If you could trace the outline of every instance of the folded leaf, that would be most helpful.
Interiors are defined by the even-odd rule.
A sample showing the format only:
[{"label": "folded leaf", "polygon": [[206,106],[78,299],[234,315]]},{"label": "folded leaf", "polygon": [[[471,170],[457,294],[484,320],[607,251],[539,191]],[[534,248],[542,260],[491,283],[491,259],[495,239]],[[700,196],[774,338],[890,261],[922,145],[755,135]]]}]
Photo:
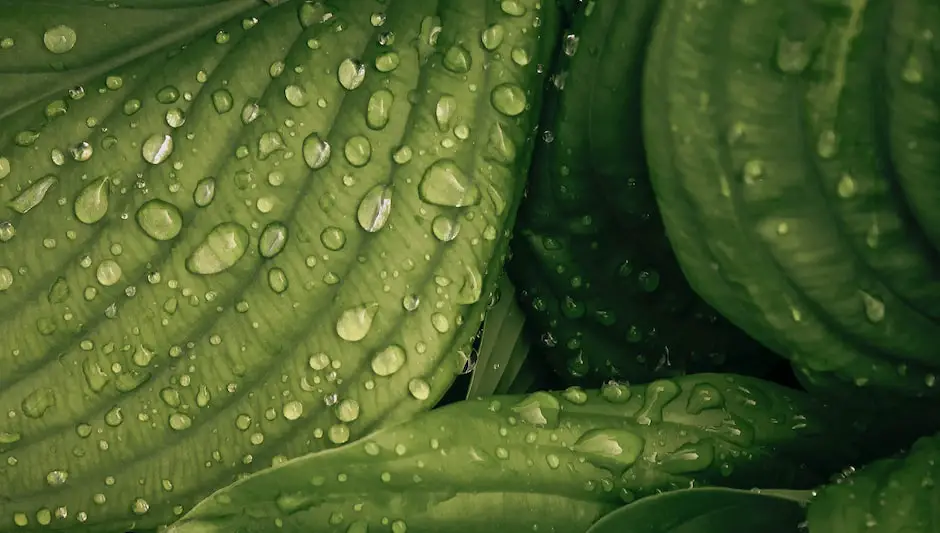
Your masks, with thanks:
[{"label": "folded leaf", "polygon": [[426,413],[396,427],[387,428],[347,446],[293,460],[245,478],[200,503],[166,533],[264,532],[276,527],[281,533],[388,530],[412,533],[550,531],[554,533],[581,533],[608,511],[638,497],[700,484],[718,484],[746,488],[762,483],[801,489],[818,485],[850,454],[837,420],[821,406],[797,392],[754,379],[729,375],[703,374],[653,382],[644,386],[611,385],[599,390],[570,389],[559,393],[538,392],[527,396],[504,396],[460,402]]}]

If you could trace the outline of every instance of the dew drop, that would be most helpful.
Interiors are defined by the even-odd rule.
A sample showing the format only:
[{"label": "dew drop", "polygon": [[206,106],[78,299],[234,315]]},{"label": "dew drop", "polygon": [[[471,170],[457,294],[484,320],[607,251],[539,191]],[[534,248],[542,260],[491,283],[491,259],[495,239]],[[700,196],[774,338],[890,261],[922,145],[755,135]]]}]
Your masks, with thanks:
[{"label": "dew drop", "polygon": [[174,144],[172,136],[165,134],[156,134],[150,136],[144,141],[141,151],[143,159],[149,163],[155,165],[163,163],[173,153]]},{"label": "dew drop", "polygon": [[392,204],[392,192],[391,188],[385,185],[376,185],[365,194],[360,202],[357,211],[357,219],[360,226],[368,232],[373,233],[382,229],[386,224],[390,217]]},{"label": "dew drop", "polygon": [[78,195],[73,205],[74,213],[77,219],[85,224],[93,224],[104,218],[107,213],[109,207],[110,181],[109,177],[103,177],[94,181],[85,187]]},{"label": "dew drop", "polygon": [[342,312],[336,323],[336,333],[342,339],[349,342],[358,342],[365,338],[371,329],[375,317],[378,311],[379,307],[377,303],[369,303],[349,308]]},{"label": "dew drop", "polygon": [[186,269],[195,274],[207,275],[219,273],[231,267],[244,256],[248,248],[249,240],[248,231],[241,225],[231,222],[224,222],[213,228],[186,260]]},{"label": "dew drop", "polygon": [[155,240],[166,241],[174,238],[182,231],[182,215],[177,206],[159,199],[152,199],[143,204],[137,212],[135,218],[140,228],[150,237]]},{"label": "dew drop", "polygon": [[404,365],[407,359],[405,350],[401,346],[395,345],[391,345],[375,354],[371,362],[371,367],[374,373],[379,376],[389,376],[399,371]]},{"label": "dew drop", "polygon": [[442,159],[433,163],[425,172],[419,185],[419,194],[422,200],[431,204],[449,207],[461,207],[475,205],[481,201],[481,193],[477,186],[458,166],[452,159]]}]

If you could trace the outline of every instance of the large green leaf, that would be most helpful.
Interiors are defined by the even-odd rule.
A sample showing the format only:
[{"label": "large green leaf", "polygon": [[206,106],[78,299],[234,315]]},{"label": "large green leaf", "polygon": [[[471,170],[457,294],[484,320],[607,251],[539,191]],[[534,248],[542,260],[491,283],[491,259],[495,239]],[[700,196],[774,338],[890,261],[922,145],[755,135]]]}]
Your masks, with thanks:
[{"label": "large green leaf", "polygon": [[[461,370],[459,356],[478,330],[506,252],[510,224],[521,195],[544,76],[539,72],[555,47],[556,14],[553,3],[519,0],[511,6],[450,0],[367,0],[264,2],[196,2],[195,7],[156,8],[156,1],[109,9],[101,3],[6,5],[2,21],[23,56],[6,55],[4,86],[32,101],[0,121],[0,467],[0,532],[33,528],[101,533],[164,525],[242,475],[309,452],[335,447],[432,407]],[[43,65],[42,30],[58,20],[75,33],[55,27],[49,41],[68,76],[101,71],[76,88]],[[150,40],[165,23],[192,37],[160,48]],[[27,73],[32,68],[62,88],[46,99]]]},{"label": "large green leaf", "polygon": [[537,392],[527,396],[504,396],[459,402],[418,416],[400,426],[387,428],[339,449],[310,454],[244,478],[200,503],[167,533],[265,532],[276,526],[282,533],[388,531],[415,533],[473,533],[535,531],[581,533],[603,514],[639,497],[700,484],[720,484],[745,488],[765,483],[783,487],[809,488],[817,485],[851,453],[833,414],[798,393],[766,382],[738,376],[702,374],[630,388],[619,385],[589,391],[573,388],[560,393]]}]

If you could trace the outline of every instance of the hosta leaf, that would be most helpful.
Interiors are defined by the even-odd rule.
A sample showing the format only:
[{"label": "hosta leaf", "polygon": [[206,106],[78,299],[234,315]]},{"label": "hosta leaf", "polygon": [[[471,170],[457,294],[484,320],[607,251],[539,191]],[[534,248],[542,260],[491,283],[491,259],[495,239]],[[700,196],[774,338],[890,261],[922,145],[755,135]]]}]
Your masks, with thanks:
[{"label": "hosta leaf", "polygon": [[[246,474],[312,451],[336,447],[432,407],[454,381],[495,287],[524,180],[543,79],[540,68],[552,54],[557,21],[553,3],[517,0],[506,10],[499,3],[452,0],[229,1],[162,4],[154,0],[111,9],[104,2],[4,4],[0,22],[24,55],[0,55],[1,85],[22,108],[0,120],[0,471],[0,532],[40,529],[104,533],[153,528],[173,521],[203,498]],[[75,46],[59,56],[61,73],[97,73],[76,87],[62,83],[39,36],[53,22],[75,30]],[[72,33],[58,28],[52,46],[66,48]],[[187,40],[161,44],[165,30]],[[45,82],[34,86],[31,70]]]}]

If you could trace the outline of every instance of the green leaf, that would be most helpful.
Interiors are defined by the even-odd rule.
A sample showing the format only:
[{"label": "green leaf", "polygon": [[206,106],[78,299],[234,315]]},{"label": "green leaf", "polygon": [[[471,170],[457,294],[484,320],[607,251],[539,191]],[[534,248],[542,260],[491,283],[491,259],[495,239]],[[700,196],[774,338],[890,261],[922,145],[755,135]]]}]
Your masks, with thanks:
[{"label": "green leaf", "polygon": [[843,440],[836,417],[797,392],[752,378],[704,373],[632,387],[618,385],[590,391],[579,389],[465,401],[434,410],[335,450],[314,453],[246,477],[200,503],[167,533],[205,533],[237,530],[244,533],[268,531],[276,523],[279,532],[340,531],[387,531],[389,524],[401,523],[396,530],[410,533],[550,531],[554,533],[581,533],[602,515],[636,498],[699,484],[719,484],[748,489],[758,483],[797,488],[817,487],[850,451],[850,445]]},{"label": "green leaf", "polygon": [[519,375],[528,359],[529,351],[529,343],[523,329],[525,318],[516,301],[514,287],[506,275],[500,278],[498,290],[499,300],[486,314],[481,345],[467,396],[470,399],[492,395],[508,393],[514,382]]},{"label": "green leaf", "polygon": [[917,441],[906,454],[876,461],[856,471],[849,471],[846,477],[822,489],[808,508],[809,533],[932,533],[940,531],[940,433]]},{"label": "green leaf", "polygon": [[38,1],[0,0],[0,77],[0,120],[38,100],[84,82],[145,55],[191,38],[217,26],[249,10],[264,5],[258,0],[121,0],[116,7],[99,0],[52,0]]},{"label": "green leaf", "polygon": [[653,496],[625,506],[609,514],[589,529],[588,533],[798,533],[801,524],[805,519],[805,504],[812,493],[806,492],[784,496],[773,491],[749,491],[715,487],[686,489]]}]

